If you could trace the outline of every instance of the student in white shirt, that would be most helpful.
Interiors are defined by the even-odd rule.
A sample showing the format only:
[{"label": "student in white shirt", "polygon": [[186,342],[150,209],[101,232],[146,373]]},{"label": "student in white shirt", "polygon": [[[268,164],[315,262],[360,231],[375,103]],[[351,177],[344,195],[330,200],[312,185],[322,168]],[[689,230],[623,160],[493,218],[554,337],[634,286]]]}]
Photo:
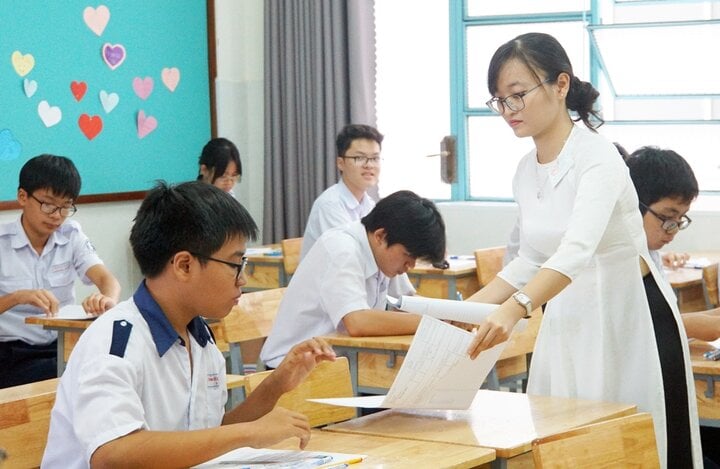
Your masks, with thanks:
[{"label": "student in white shirt", "polygon": [[[513,182],[514,197],[519,207],[519,254],[488,285],[472,296],[472,300],[501,305],[479,328],[469,350],[471,356],[507,339],[517,321],[537,306],[547,303],[541,328],[535,345],[527,393],[631,403],[652,414],[662,467],[698,467],[702,466],[694,383],[685,333],[670,287],[664,282],[649,256],[636,193],[626,167],[613,145],[593,130],[602,122],[593,106],[599,93],[589,84],[576,77],[564,48],[551,35],[527,32],[500,46],[491,60],[487,84],[492,98],[487,104],[502,116],[517,137],[531,137],[536,147],[520,161]],[[573,119],[584,122],[586,129],[574,124]]]},{"label": "student in white shirt", "polygon": [[222,320],[236,303],[246,282],[244,275],[246,240],[254,240],[258,229],[247,211],[227,194],[211,185],[195,181],[170,187],[162,183],[149,192],[138,211],[129,239],[144,278],[134,295],[97,319],[82,335],[74,350],[58,387],[42,468],[124,467],[192,467],[241,446],[265,447],[289,438],[297,438],[302,449],[311,435],[306,416],[274,406],[282,394],[296,387],[320,361],[336,359],[333,350],[321,340],[309,340],[294,347],[280,365],[244,402],[225,414],[224,407],[227,399],[225,361],[204,318]]},{"label": "student in white shirt", "polygon": [[75,280],[79,278],[86,284],[94,284],[99,290],[83,300],[82,305],[86,312],[99,315],[114,305],[119,300],[120,284],[105,266],[78,223],[69,219],[77,210],[74,203],[80,193],[81,179],[73,162],[64,156],[41,155],[27,161],[20,170],[17,200],[23,212],[18,220],[0,225],[0,361],[2,368],[0,375],[0,388],[24,384],[57,376],[57,332],[44,330],[41,326],[25,324],[25,317],[56,314],[60,307],[75,303]]},{"label": "student in white shirt", "polygon": [[416,258],[424,258],[434,262],[442,261],[445,253],[445,225],[439,212],[433,203],[409,191],[399,191],[384,198],[361,220],[326,231],[313,246],[294,274],[283,296],[275,322],[261,353],[261,360],[270,367],[277,366],[293,344],[309,338],[339,331],[355,336],[371,336],[413,334],[417,328],[420,319],[419,315],[385,310],[389,280],[404,273],[415,265]]}]

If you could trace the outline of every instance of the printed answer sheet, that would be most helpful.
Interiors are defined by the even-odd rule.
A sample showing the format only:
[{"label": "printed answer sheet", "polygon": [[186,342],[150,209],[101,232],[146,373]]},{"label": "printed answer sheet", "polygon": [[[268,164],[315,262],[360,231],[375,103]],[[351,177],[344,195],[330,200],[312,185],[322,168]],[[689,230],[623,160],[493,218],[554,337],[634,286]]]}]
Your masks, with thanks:
[{"label": "printed answer sheet", "polygon": [[[368,396],[348,398],[313,399],[311,401],[335,405],[371,408],[406,408],[463,410],[469,408],[477,392],[499,358],[507,343],[505,342],[483,352],[474,361],[469,358],[467,350],[474,336],[469,332],[429,316],[424,315],[399,372],[386,396]],[[516,326],[516,330],[523,330],[528,322],[522,319]]]},{"label": "printed answer sheet", "polygon": [[500,305],[474,302],[431,298],[419,296],[402,296],[398,299],[388,296],[387,299],[389,304],[394,307],[403,311],[430,316],[439,319],[463,322],[471,324],[480,324],[492,312]]}]

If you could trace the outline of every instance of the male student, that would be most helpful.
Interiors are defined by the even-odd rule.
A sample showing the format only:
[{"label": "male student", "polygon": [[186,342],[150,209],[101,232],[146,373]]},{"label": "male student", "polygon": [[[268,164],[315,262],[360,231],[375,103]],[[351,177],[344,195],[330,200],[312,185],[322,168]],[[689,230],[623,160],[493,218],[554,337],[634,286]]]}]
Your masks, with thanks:
[{"label": "male student", "polygon": [[[672,268],[674,260],[685,259],[685,255],[670,253],[660,254],[659,250],[672,241],[678,232],[690,226],[691,220],[686,216],[691,204],[699,193],[698,184],[693,171],[689,164],[676,152],[647,145],[635,151],[626,160],[639,200],[650,255],[662,273],[664,265]],[[681,314],[688,337],[711,341],[720,337],[720,308],[706,311],[693,313]]]},{"label": "male student", "polygon": [[338,331],[345,332],[352,336],[371,336],[413,334],[418,327],[420,316],[402,312],[386,311],[386,299],[389,279],[402,274],[415,265],[416,259],[424,258],[434,262],[442,261],[445,253],[445,227],[441,216],[434,204],[410,191],[399,191],[382,199],[371,212],[359,221],[326,231],[317,241],[295,272],[282,299],[275,322],[261,353],[261,360],[270,367],[277,367],[293,344],[305,339]]},{"label": "male student", "polygon": [[244,278],[246,240],[255,240],[258,228],[246,210],[234,198],[212,185],[195,181],[171,187],[161,183],[149,192],[138,211],[130,236],[131,247],[145,278],[132,297],[98,318],[80,339],[62,376],[52,414],[43,467],[190,467],[241,446],[264,447],[295,436],[304,448],[310,435],[307,419],[301,414],[274,407],[279,397],[299,384],[318,362],[335,358],[334,352],[324,341],[310,340],[294,347],[281,365],[241,404],[228,413],[223,413],[227,395],[224,357],[217,348],[205,318],[220,319],[227,315],[240,296]]},{"label": "male student", "polygon": [[67,218],[77,212],[74,203],[80,193],[81,179],[73,162],[65,157],[45,154],[29,159],[20,170],[17,199],[23,213],[16,221],[0,225],[0,359],[3,368],[0,374],[0,388],[51,378],[57,376],[57,336],[55,332],[43,330],[40,326],[25,324],[25,317],[58,313],[59,307],[75,303],[74,281],[79,277],[84,283],[97,285],[98,291],[87,297],[82,304],[87,313],[100,314],[116,304],[120,293],[120,284],[104,265],[78,223]]}]

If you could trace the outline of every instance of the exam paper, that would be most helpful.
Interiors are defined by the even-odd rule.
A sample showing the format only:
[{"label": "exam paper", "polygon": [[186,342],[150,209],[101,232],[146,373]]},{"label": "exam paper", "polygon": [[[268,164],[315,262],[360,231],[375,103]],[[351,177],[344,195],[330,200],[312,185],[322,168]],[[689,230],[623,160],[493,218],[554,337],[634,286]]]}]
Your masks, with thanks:
[{"label": "exam paper", "polygon": [[367,455],[340,453],[285,450],[259,449],[244,447],[229,452],[216,458],[194,467],[203,469],[236,467],[252,469],[259,468],[287,469],[324,468],[340,465],[344,463],[354,463],[362,461]]},{"label": "exam paper", "polygon": [[97,316],[87,314],[82,306],[83,305],[67,305],[60,308],[57,314],[52,317],[59,319],[93,319]]},{"label": "exam paper", "polygon": [[492,312],[500,305],[474,302],[431,298],[420,296],[402,296],[398,299],[388,296],[387,299],[389,304],[394,307],[403,311],[430,316],[439,319],[463,322],[471,324],[480,324]]},{"label": "exam paper", "polygon": [[[467,350],[474,336],[469,332],[429,316],[423,317],[399,372],[386,396],[368,396],[349,398],[309,399],[314,402],[334,405],[371,408],[406,408],[463,410],[469,408],[478,390],[493,367],[507,344],[505,342],[483,352],[474,361],[469,358]],[[527,320],[521,320],[516,327],[523,330],[526,326]]]}]

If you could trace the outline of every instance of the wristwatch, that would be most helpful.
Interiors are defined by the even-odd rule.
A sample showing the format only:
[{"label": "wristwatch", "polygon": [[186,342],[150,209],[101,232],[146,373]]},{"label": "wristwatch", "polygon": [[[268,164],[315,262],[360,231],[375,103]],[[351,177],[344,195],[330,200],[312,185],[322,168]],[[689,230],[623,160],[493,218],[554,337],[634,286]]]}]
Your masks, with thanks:
[{"label": "wristwatch", "polygon": [[525,293],[521,291],[516,291],[511,297],[520,305],[525,308],[526,314],[522,319],[526,319],[530,318],[533,310],[532,302],[529,296],[525,294]]}]

